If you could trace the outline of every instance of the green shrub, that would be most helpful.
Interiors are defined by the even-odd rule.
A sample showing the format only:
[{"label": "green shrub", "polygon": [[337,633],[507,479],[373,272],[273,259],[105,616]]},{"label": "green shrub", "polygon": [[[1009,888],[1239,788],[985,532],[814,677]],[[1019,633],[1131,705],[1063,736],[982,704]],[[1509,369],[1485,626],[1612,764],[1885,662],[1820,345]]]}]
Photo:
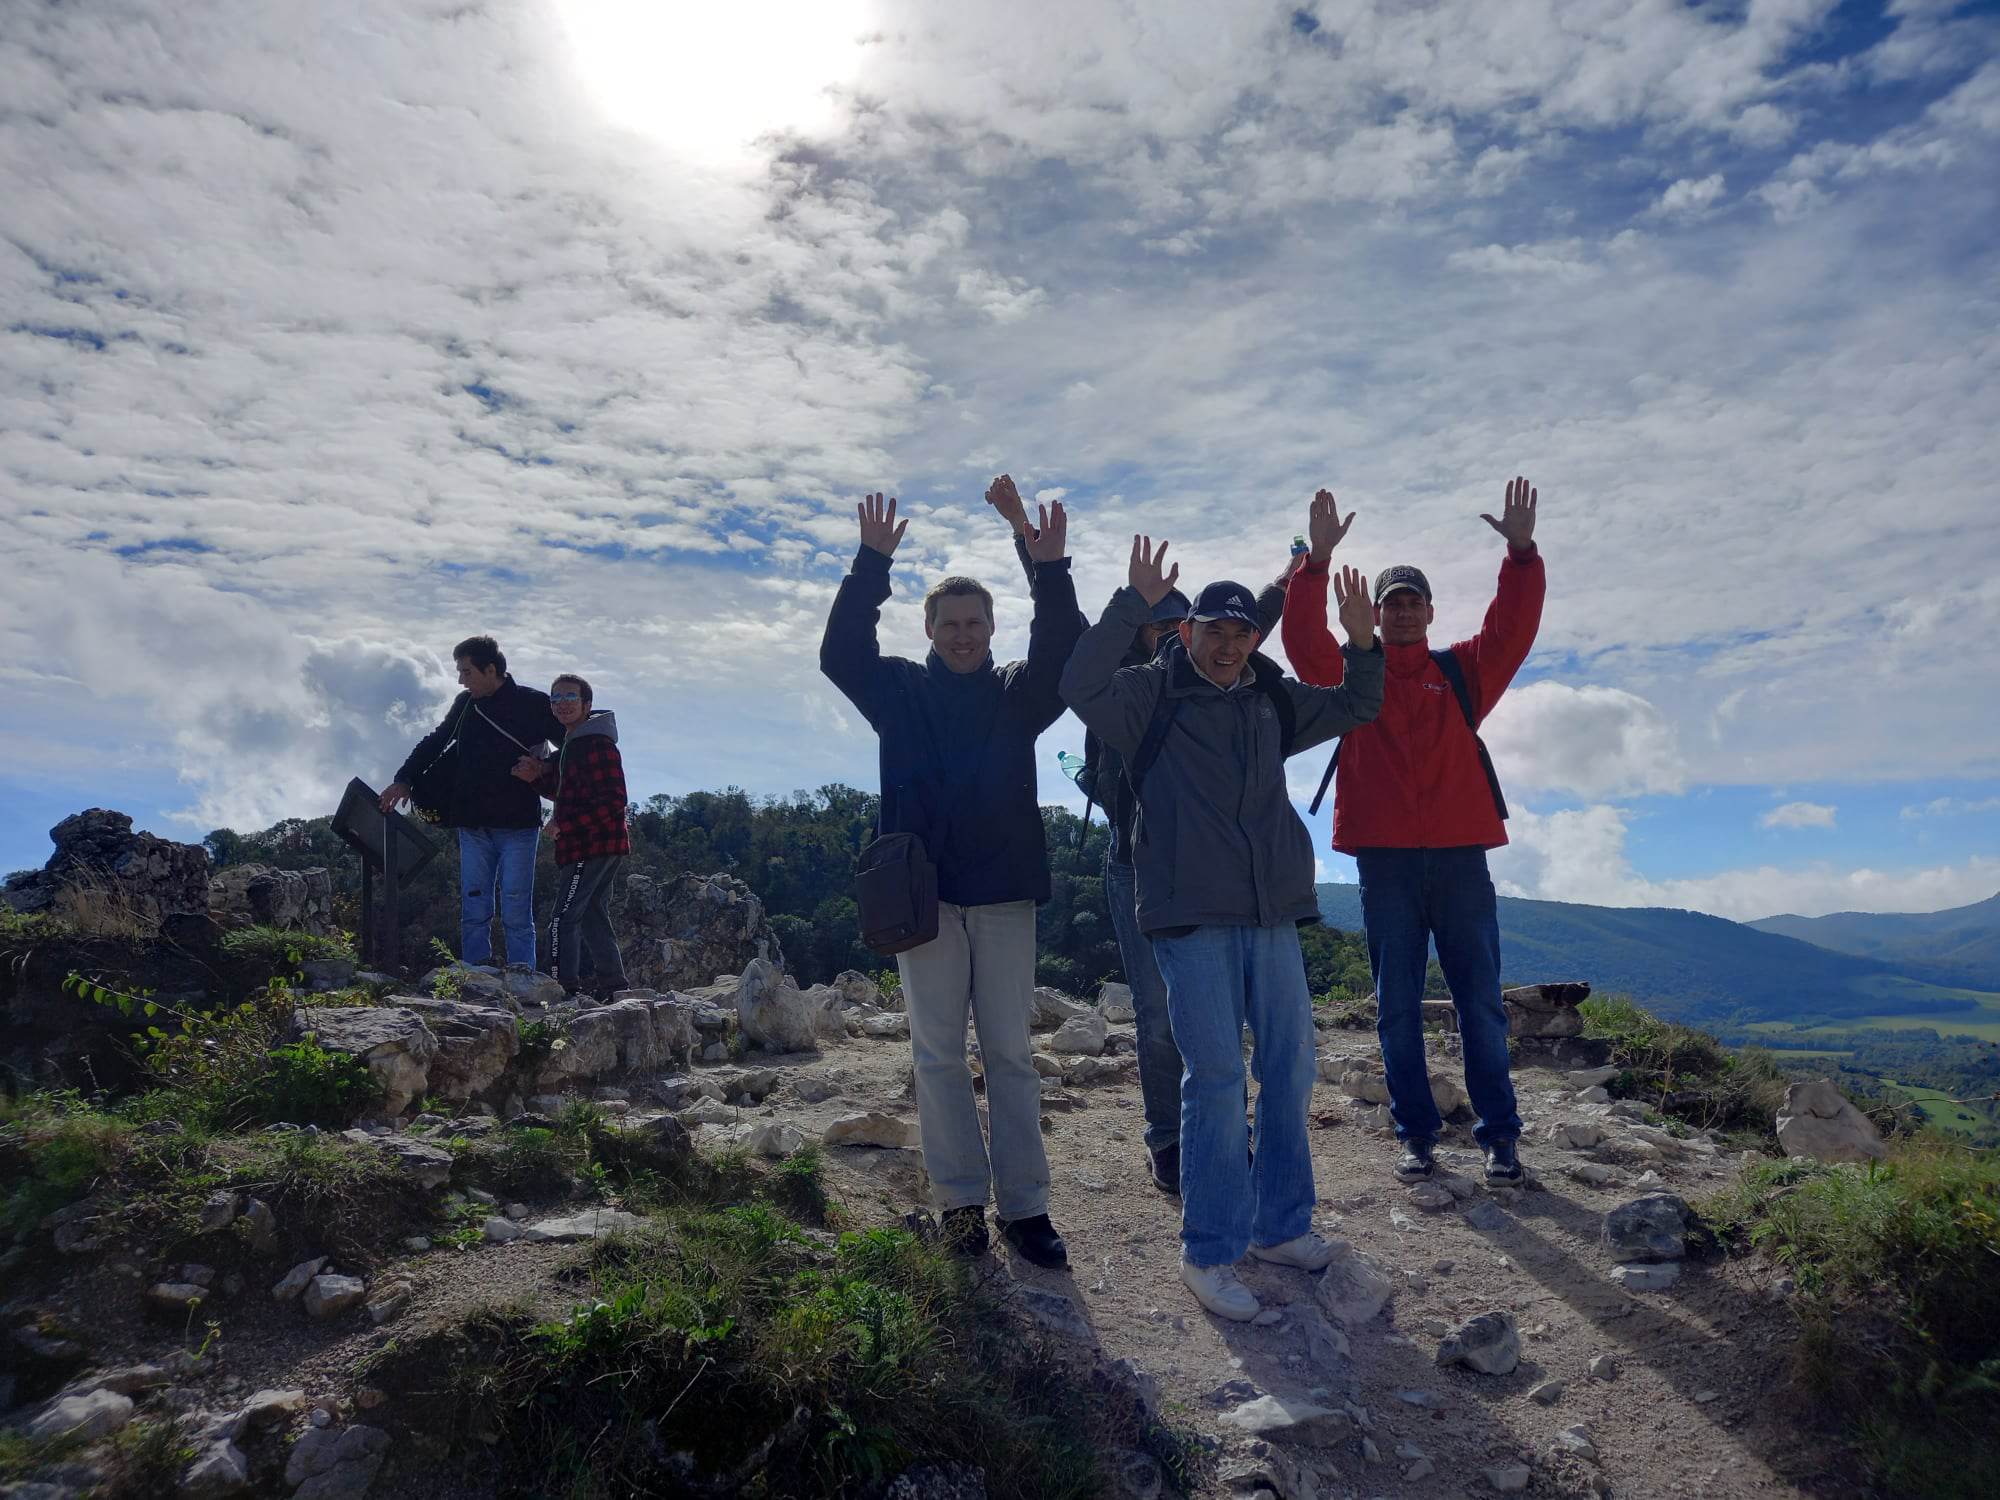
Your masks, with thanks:
[{"label": "green shrub", "polygon": [[1726,1248],[1761,1250],[1793,1273],[1798,1285],[1802,1331],[1798,1376],[1818,1405],[1857,1432],[1885,1493],[1948,1500],[2000,1494],[2000,1449],[1989,1438],[2000,1425],[2000,1159],[1933,1137],[1898,1142],[1889,1159],[1861,1167],[1790,1160],[1754,1166],[1732,1187],[1701,1205],[1703,1214]]},{"label": "green shrub", "polygon": [[221,940],[222,953],[231,963],[265,978],[296,973],[305,962],[328,960],[354,961],[357,957],[350,934],[317,935],[300,931],[264,926],[252,926],[228,931]]},{"label": "green shrub", "polygon": [[271,1049],[269,1054],[270,1070],[264,1093],[264,1113],[269,1121],[344,1126],[378,1091],[366,1064],[350,1054],[329,1052],[318,1046],[315,1033],[307,1032],[300,1040]]},{"label": "green shrub", "polygon": [[74,1202],[111,1175],[123,1159],[132,1137],[132,1125],[85,1102],[74,1090],[32,1094],[0,1102],[0,1179],[10,1184],[0,1200],[0,1230],[19,1234],[34,1229],[45,1215]]}]

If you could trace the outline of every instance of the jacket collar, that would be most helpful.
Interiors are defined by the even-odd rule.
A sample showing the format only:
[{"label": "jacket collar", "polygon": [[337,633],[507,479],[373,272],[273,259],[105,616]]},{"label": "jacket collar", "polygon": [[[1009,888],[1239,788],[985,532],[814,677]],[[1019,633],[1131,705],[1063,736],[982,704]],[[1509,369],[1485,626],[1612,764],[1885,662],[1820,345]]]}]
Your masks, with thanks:
[{"label": "jacket collar", "polygon": [[1399,677],[1422,676],[1431,664],[1428,639],[1415,643],[1392,645],[1383,644],[1381,648],[1385,655],[1385,668],[1388,674]]}]

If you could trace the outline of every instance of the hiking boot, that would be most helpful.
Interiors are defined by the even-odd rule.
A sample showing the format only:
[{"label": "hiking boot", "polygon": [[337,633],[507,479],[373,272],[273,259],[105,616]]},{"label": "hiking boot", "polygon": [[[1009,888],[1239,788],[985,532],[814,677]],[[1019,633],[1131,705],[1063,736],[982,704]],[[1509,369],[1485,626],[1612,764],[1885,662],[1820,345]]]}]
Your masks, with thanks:
[{"label": "hiking boot", "polygon": [[1330,1244],[1315,1233],[1309,1231],[1290,1240],[1269,1246],[1251,1245],[1249,1254],[1262,1261],[1292,1267],[1310,1272],[1322,1271],[1330,1262],[1333,1253]]},{"label": "hiking boot", "polygon": [[1002,1236],[1013,1250],[1035,1265],[1052,1269],[1066,1268],[1068,1264],[1066,1245],[1046,1213],[1026,1218],[1004,1222],[1002,1226]]},{"label": "hiking boot", "polygon": [[1519,1183],[1523,1178],[1523,1170],[1518,1157],[1516,1140],[1496,1140],[1485,1147],[1485,1180],[1490,1183]]},{"label": "hiking boot", "polygon": [[1249,1322],[1257,1316],[1260,1306],[1256,1298],[1238,1279],[1232,1265],[1196,1266],[1183,1260],[1180,1269],[1181,1278],[1204,1308],[1219,1317],[1235,1322]]},{"label": "hiking boot", "polygon": [[942,1215],[941,1240],[947,1250],[966,1259],[976,1259],[988,1250],[990,1244],[983,1205],[968,1205],[947,1210]]},{"label": "hiking boot", "polygon": [[1180,1196],[1180,1144],[1176,1141],[1155,1150],[1149,1151],[1151,1180],[1158,1190],[1176,1197]]},{"label": "hiking boot", "polygon": [[1411,1140],[1404,1143],[1404,1151],[1394,1170],[1398,1179],[1409,1182],[1428,1180],[1432,1175],[1435,1165],[1433,1153],[1435,1143],[1427,1140]]}]

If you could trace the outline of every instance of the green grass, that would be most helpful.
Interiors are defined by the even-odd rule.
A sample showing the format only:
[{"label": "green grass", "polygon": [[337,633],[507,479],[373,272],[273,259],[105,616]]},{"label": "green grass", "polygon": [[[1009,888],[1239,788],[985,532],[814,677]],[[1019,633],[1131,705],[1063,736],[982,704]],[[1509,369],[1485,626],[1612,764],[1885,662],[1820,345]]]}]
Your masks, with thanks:
[{"label": "green grass", "polygon": [[1622,1070],[1609,1086],[1613,1094],[1650,1104],[1664,1116],[1701,1129],[1716,1129],[1757,1147],[1773,1144],[1775,1116],[1789,1082],[1771,1053],[1756,1048],[1731,1050],[1706,1033],[1654,1017],[1626,996],[1593,996],[1579,1005],[1587,1037],[1609,1042],[1611,1061]]},{"label": "green grass", "polygon": [[919,1462],[961,1461],[981,1467],[993,1497],[1082,1497],[1100,1492],[1089,1422],[1104,1406],[978,1301],[961,1266],[899,1227],[820,1236],[765,1200],[691,1205],[658,1216],[646,1232],[600,1243],[589,1252],[576,1305],[558,1318],[495,1311],[376,1358],[368,1378],[411,1404],[413,1418],[457,1451],[495,1451],[502,1471],[535,1476],[538,1493],[575,1497],[677,1492],[694,1476],[734,1476],[731,1494],[855,1496]]},{"label": "green grass", "polygon": [[1918,1500],[1972,1500],[2000,1493],[2000,1379],[2000,1157],[1928,1136],[1899,1142],[1888,1160],[1860,1168],[1790,1160],[1751,1167],[1737,1184],[1700,1206],[1721,1244],[1734,1251],[1759,1250],[1791,1270],[1797,1279],[1802,1327],[1797,1376],[1820,1410],[1860,1442],[1883,1492]]}]

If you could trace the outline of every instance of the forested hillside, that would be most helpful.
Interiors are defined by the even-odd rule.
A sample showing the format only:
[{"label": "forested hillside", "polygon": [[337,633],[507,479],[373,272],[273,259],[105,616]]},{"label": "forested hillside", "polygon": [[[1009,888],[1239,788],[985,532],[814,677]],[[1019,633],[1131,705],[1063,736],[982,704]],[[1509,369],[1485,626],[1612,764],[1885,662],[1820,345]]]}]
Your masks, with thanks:
[{"label": "forested hillside", "polygon": [[1813,918],[1781,914],[1745,924],[1762,931],[1791,937],[1837,951],[1889,961],[1920,964],[1946,981],[1981,990],[2000,991],[2000,893],[1976,904],[1929,913],[1881,913],[1839,912]]}]

